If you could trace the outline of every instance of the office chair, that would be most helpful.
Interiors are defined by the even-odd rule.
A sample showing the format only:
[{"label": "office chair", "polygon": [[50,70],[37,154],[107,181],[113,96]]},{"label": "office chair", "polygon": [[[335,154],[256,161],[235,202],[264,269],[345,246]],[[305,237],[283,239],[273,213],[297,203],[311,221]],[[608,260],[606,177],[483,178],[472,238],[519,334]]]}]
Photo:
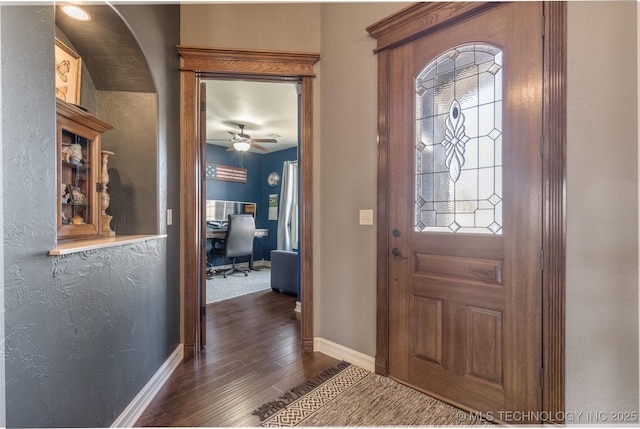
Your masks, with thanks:
[{"label": "office chair", "polygon": [[253,251],[253,246],[255,231],[255,221],[252,215],[228,215],[228,219],[227,230],[225,236],[223,253],[224,257],[232,259],[232,268],[223,274],[224,279],[229,274],[236,272],[241,272],[248,277],[248,270],[237,267],[236,262],[237,258],[243,256],[248,256],[252,257]]}]

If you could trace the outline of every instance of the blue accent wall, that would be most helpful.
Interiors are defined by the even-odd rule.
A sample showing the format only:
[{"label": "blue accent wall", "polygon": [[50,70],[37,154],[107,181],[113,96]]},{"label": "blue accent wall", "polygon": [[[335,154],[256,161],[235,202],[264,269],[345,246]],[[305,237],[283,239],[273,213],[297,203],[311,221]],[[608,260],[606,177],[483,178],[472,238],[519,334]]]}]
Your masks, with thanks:
[{"label": "blue accent wall", "polygon": [[272,172],[276,172],[282,177],[283,163],[286,161],[294,161],[298,159],[298,152],[297,148],[292,148],[263,155],[263,179],[261,183],[262,188],[260,200],[258,200],[259,206],[265,208],[259,212],[259,216],[261,224],[266,225],[265,228],[269,228],[269,236],[264,238],[264,249],[265,255],[263,259],[270,260],[270,251],[277,248],[277,230],[278,224],[277,220],[268,220],[268,198],[270,194],[278,194],[278,201],[280,201],[280,184],[274,187],[270,187],[267,182],[268,175]]},{"label": "blue accent wall", "polygon": [[[269,230],[268,236],[260,239],[256,239],[254,245],[254,260],[270,260],[270,251],[277,248],[277,221],[268,221],[268,195],[273,194],[280,194],[280,185],[271,188],[267,182],[268,175],[274,171],[281,175],[284,161],[298,160],[298,148],[293,148],[264,154],[249,152],[242,154],[238,152],[229,152],[225,147],[207,144],[206,162],[234,167],[242,167],[247,169],[247,183],[240,183],[223,181],[211,179],[206,181],[206,197],[210,200],[219,200],[256,202],[256,228]],[[227,260],[212,259],[210,249],[211,243],[207,245],[209,262],[215,265],[223,265],[230,262]]]},{"label": "blue accent wall", "polygon": [[228,152],[225,147],[207,144],[206,163],[224,165],[234,167],[242,167],[247,169],[247,183],[240,183],[210,179],[206,181],[206,195],[208,200],[218,200],[241,201],[252,202],[257,200],[261,193],[260,185],[262,165],[261,155],[256,153],[248,152],[242,154],[238,152]]}]

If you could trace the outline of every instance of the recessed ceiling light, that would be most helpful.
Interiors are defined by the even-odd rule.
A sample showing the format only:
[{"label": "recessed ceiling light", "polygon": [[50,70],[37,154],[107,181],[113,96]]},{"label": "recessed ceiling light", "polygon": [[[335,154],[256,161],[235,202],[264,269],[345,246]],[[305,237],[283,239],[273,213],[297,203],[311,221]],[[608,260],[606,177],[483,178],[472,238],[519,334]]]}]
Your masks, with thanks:
[{"label": "recessed ceiling light", "polygon": [[88,21],[92,18],[88,13],[79,7],[74,5],[62,5],[61,8],[62,11],[69,16],[75,19],[83,21]]}]

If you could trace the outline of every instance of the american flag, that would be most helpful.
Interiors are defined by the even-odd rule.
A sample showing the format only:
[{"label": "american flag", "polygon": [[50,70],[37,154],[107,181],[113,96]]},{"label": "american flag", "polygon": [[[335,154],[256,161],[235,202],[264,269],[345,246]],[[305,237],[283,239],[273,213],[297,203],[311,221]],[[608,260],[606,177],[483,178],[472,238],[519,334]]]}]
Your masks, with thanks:
[{"label": "american flag", "polygon": [[223,165],[211,164],[206,164],[206,178],[211,179],[243,183],[247,183],[247,170],[244,168],[232,167]]}]

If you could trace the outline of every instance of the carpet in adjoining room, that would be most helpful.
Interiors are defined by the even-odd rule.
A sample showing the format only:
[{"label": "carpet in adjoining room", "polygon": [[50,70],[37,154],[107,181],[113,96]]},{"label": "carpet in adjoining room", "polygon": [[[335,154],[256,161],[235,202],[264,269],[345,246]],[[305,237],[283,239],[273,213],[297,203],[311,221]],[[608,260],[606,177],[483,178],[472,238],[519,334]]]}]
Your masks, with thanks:
[{"label": "carpet in adjoining room", "polygon": [[222,274],[217,274],[207,280],[207,284],[206,303],[209,304],[244,295],[265,290],[271,288],[270,268],[259,268],[261,270],[251,271],[247,277],[241,273],[235,273],[224,278]]},{"label": "carpet in adjoining room", "polygon": [[305,427],[326,426],[337,427],[380,426],[431,426],[454,425],[485,425],[490,423],[486,421],[472,418],[470,414],[392,380],[370,372],[357,366],[343,362],[288,392],[277,400],[265,404],[253,413],[259,417],[263,427],[285,427],[300,426]]}]

